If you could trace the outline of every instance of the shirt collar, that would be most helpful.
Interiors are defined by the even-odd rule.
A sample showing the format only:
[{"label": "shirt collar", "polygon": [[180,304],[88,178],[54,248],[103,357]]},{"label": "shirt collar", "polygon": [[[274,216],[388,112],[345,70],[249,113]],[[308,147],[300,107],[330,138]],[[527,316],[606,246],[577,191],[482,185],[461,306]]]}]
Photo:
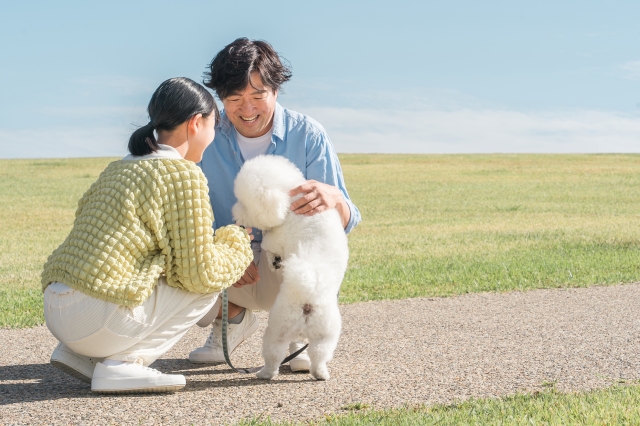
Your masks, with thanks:
[{"label": "shirt collar", "polygon": [[179,152],[174,148],[168,145],[162,144],[158,144],[158,148],[156,152],[141,156],[134,156],[130,154],[122,159],[124,160],[131,161],[145,160],[150,159],[183,159]]},{"label": "shirt collar", "polygon": [[218,126],[221,133],[225,135],[225,136],[230,139],[233,134],[235,137],[235,128],[231,122],[226,114],[226,111],[222,110],[221,115],[219,126]]},{"label": "shirt collar", "polygon": [[284,139],[286,126],[285,128],[285,124],[284,109],[280,104],[276,102],[276,105],[274,113],[273,126],[273,136],[276,136],[279,140],[283,141]]}]

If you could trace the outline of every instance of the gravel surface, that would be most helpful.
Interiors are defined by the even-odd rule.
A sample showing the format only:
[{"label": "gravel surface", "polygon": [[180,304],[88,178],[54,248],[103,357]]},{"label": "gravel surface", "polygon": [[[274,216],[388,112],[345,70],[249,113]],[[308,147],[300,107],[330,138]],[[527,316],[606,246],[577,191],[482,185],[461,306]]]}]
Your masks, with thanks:
[{"label": "gravel surface", "polygon": [[[330,363],[331,381],[317,382],[309,374],[291,373],[288,367],[282,367],[280,376],[272,381],[257,380],[254,376],[233,373],[227,366],[197,366],[185,361],[189,351],[205,342],[209,330],[196,327],[162,359],[153,365],[161,371],[185,374],[187,387],[176,394],[105,397],[92,394],[88,385],[67,376],[50,366],[47,361],[57,343],[45,327],[19,330],[0,330],[0,424],[228,424],[243,418],[268,415],[274,420],[300,420],[321,418],[325,413],[340,412],[348,403],[361,402],[378,408],[417,404],[447,403],[472,397],[498,396],[541,389],[545,383],[553,382],[562,391],[594,389],[624,380],[640,379],[640,323],[637,308],[640,304],[640,284],[581,289],[541,290],[500,294],[474,294],[448,298],[424,298],[396,301],[369,302],[342,306],[344,329],[334,360]],[[261,329],[233,354],[234,365],[244,367],[261,365],[260,340],[267,316],[260,313]]]}]

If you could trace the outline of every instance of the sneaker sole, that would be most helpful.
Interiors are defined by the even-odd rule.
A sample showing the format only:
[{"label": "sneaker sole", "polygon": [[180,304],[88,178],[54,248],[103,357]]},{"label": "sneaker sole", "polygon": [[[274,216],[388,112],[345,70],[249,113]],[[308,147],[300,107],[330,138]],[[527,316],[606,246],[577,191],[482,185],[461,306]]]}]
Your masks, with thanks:
[{"label": "sneaker sole", "polygon": [[[254,316],[254,321],[242,334],[242,340],[230,351],[229,356],[239,347],[242,342],[243,342],[255,332],[259,326],[259,320]],[[219,365],[226,364],[226,360],[221,360],[223,361],[217,360],[213,361],[192,359],[190,354],[189,358],[189,362],[196,364],[202,364]]]},{"label": "sneaker sole", "polygon": [[184,385],[169,385],[167,386],[161,386],[150,388],[144,388],[122,389],[93,389],[92,387],[92,392],[103,394],[122,394],[145,393],[169,393],[181,390],[186,386]]},{"label": "sneaker sole", "polygon": [[294,360],[289,361],[290,370],[293,372],[309,372],[310,370],[310,360],[300,360],[296,358],[292,359]]},{"label": "sneaker sole", "polygon": [[221,361],[223,362],[217,361],[197,360],[189,358],[189,360],[188,361],[193,364],[204,364],[216,366],[218,365],[222,365],[226,363],[226,361]]},{"label": "sneaker sole", "polygon": [[52,366],[65,373],[77,379],[89,384],[91,383],[92,378],[87,376],[79,371],[61,362],[55,360],[51,360],[50,363]]},{"label": "sneaker sole", "polygon": [[290,370],[293,372],[309,372],[310,370],[310,368],[294,368],[290,366]]}]

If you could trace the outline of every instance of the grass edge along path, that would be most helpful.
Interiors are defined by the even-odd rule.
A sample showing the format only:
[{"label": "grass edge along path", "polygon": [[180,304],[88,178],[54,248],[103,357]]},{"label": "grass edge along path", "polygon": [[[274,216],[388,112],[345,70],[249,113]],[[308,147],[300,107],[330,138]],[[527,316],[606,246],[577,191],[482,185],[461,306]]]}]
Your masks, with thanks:
[{"label": "grass edge along path", "polygon": [[640,424],[640,384],[635,382],[615,385],[611,387],[584,392],[563,393],[556,390],[553,383],[546,384],[546,390],[530,393],[522,393],[500,398],[471,399],[450,405],[441,405],[399,408],[384,410],[370,410],[368,404],[355,402],[343,408],[344,414],[327,415],[324,419],[307,422],[273,422],[269,419],[254,418],[239,422],[236,426],[292,426],[296,425],[341,426],[379,425],[384,426],[407,425],[449,425],[453,424],[476,425],[561,425],[569,424],[595,425]]}]

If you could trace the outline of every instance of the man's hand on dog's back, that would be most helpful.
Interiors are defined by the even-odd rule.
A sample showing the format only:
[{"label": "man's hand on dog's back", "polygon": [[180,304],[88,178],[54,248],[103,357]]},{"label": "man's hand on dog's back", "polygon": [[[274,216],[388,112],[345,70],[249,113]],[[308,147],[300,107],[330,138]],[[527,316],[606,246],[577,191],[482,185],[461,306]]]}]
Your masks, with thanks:
[{"label": "man's hand on dog's back", "polygon": [[300,194],[304,195],[291,204],[291,209],[294,213],[312,216],[330,209],[336,208],[340,215],[343,227],[346,228],[350,218],[350,209],[344,198],[342,193],[337,187],[313,180],[308,180],[307,182],[293,189],[289,193],[290,197]]}]

